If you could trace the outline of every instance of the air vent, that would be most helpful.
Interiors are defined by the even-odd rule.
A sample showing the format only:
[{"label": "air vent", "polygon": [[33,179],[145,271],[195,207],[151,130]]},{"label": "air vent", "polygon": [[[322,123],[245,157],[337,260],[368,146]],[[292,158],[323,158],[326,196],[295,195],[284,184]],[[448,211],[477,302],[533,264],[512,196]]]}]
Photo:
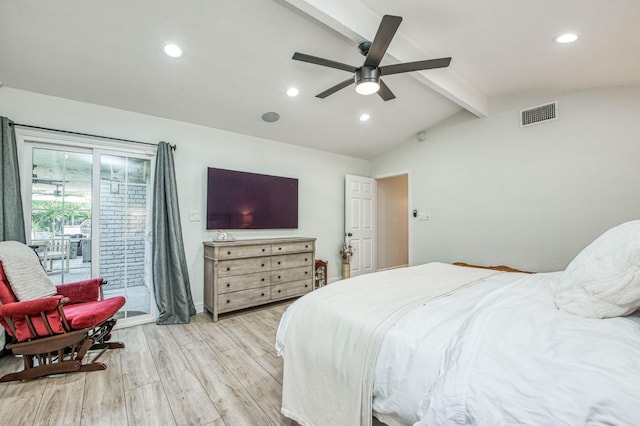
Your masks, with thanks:
[{"label": "air vent", "polygon": [[521,127],[525,127],[530,125],[537,124],[550,120],[554,120],[557,119],[557,101],[554,102],[526,109],[520,111],[521,117]]}]

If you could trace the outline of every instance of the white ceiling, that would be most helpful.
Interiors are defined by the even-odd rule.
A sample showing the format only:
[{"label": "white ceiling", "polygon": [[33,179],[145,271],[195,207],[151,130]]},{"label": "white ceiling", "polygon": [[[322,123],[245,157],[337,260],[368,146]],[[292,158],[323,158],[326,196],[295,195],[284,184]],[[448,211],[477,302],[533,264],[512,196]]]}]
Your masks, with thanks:
[{"label": "white ceiling", "polygon": [[[478,116],[486,115],[490,98],[514,93],[640,84],[640,0],[482,0],[215,0],[91,1],[81,0],[0,0],[0,80],[4,86],[164,117],[363,158],[371,158],[465,108]],[[291,60],[292,53],[297,51],[359,66],[363,61],[355,46],[363,38],[372,39],[383,14],[395,14],[404,18],[382,64],[450,56],[454,59],[448,69],[388,76],[384,79],[398,98],[385,103],[377,96],[360,96],[350,86],[323,100],[313,96],[350,76],[346,72]],[[161,49],[168,40],[180,44],[185,53],[179,60],[166,57]],[[581,38],[572,45],[558,45],[551,38],[565,31],[577,32]],[[277,123],[264,123],[259,117],[266,111],[277,111],[282,117]],[[284,92],[290,85],[300,88],[300,96],[290,99]],[[372,116],[365,124],[357,119],[364,111]]]}]

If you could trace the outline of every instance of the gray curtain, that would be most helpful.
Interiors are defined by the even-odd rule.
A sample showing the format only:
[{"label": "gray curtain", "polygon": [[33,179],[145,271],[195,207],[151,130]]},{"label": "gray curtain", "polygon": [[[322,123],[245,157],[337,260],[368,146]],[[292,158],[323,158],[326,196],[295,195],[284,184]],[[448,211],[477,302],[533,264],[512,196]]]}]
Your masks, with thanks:
[{"label": "gray curtain", "polygon": [[182,236],[172,147],[167,142],[160,142],[158,146],[155,171],[152,222],[153,229],[152,266],[156,302],[159,312],[156,324],[171,324],[188,323],[191,316],[195,314],[195,308],[192,298]]},{"label": "gray curtain", "polygon": [[0,174],[0,241],[13,241],[26,242],[24,221],[20,188],[17,148],[16,142],[15,131],[13,124],[7,117],[0,117],[0,152],[2,160]]}]

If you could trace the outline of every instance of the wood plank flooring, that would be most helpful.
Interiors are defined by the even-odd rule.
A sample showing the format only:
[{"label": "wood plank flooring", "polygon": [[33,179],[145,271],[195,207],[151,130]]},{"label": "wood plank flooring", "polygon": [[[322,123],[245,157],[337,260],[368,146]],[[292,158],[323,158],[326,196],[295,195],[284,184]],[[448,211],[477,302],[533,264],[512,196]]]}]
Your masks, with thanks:
[{"label": "wood plank flooring", "polygon": [[[215,324],[207,314],[197,314],[188,325],[159,326],[151,324],[116,330],[113,339],[125,342],[126,348],[107,351],[100,359],[109,366],[105,371],[69,374],[23,382],[0,383],[0,423],[16,425],[196,425],[219,426],[246,425],[297,425],[280,414],[282,361],[275,353],[274,344],[278,321],[289,303],[285,303],[223,317]],[[0,359],[0,375],[22,369],[21,359],[8,355]]]},{"label": "wood plank flooring", "polygon": [[[100,359],[109,366],[105,371],[69,374],[23,382],[0,383],[0,424],[15,425],[201,425],[211,426],[298,425],[280,414],[282,383],[282,359],[276,355],[274,345],[278,322],[289,302],[220,317],[220,322],[213,323],[210,315],[198,314],[186,325],[159,326],[151,324],[116,330],[113,340],[125,342],[126,348],[107,351]],[[0,358],[0,375],[22,369],[21,359],[8,355]]]}]

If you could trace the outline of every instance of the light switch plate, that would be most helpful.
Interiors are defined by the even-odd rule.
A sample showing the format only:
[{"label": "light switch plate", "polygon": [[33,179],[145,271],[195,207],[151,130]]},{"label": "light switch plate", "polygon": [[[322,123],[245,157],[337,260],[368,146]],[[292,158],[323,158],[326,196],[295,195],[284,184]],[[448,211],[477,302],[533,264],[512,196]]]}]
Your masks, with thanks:
[{"label": "light switch plate", "polygon": [[420,212],[422,213],[419,213],[419,220],[422,221],[429,221],[430,219],[429,213],[424,212]]},{"label": "light switch plate", "polygon": [[200,216],[200,212],[197,210],[191,210],[189,213],[189,220],[192,222],[198,222],[201,220]]}]

